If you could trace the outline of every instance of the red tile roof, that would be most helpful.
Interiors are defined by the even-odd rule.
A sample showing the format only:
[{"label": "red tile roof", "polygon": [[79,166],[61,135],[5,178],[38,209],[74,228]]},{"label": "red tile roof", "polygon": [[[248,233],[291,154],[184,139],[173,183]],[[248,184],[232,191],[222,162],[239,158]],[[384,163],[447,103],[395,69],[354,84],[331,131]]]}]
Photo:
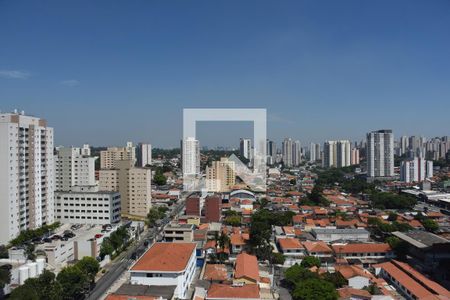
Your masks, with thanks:
[{"label": "red tile roof", "polygon": [[207,299],[259,299],[260,297],[259,292],[259,288],[257,284],[248,284],[241,286],[235,286],[223,284],[212,284],[207,292]]},{"label": "red tile roof", "polygon": [[304,243],[303,241],[303,246],[306,248],[309,253],[313,252],[320,253],[330,253],[334,252],[332,250],[325,242],[321,241],[305,241]]},{"label": "red tile roof", "polygon": [[233,233],[230,238],[230,243],[233,245],[244,245],[246,244],[244,239],[240,233]]},{"label": "red tile roof", "polygon": [[188,262],[196,248],[196,243],[155,243],[131,268],[132,271],[152,271],[175,272],[182,272],[187,266]]},{"label": "red tile roof", "polygon": [[357,244],[348,244],[344,245],[340,244],[336,244],[332,245],[332,247],[335,253],[339,254],[344,253],[384,253],[388,252],[392,250],[388,243],[359,243]]},{"label": "red tile roof", "polygon": [[349,279],[358,276],[360,276],[368,278],[372,278],[374,276],[373,275],[363,269],[363,268],[356,265],[336,265],[335,268],[336,272],[339,272],[344,278]]},{"label": "red tile roof", "polygon": [[278,240],[278,242],[280,245],[281,249],[285,250],[290,249],[302,249],[304,248],[301,244],[299,240],[295,238],[282,238]]},{"label": "red tile roof", "polygon": [[224,281],[228,279],[227,270],[225,265],[221,264],[206,264],[203,279],[205,280],[209,280]]},{"label": "red tile roof", "polygon": [[350,299],[353,297],[351,296],[356,296],[360,299],[367,299],[367,300],[371,299],[372,296],[371,295],[368,291],[365,290],[361,290],[348,287],[344,287],[337,290],[339,294],[340,298],[346,299]]},{"label": "red tile roof", "polygon": [[[387,262],[373,266],[376,268],[381,268],[399,282],[403,286],[411,292],[415,297],[420,298],[432,297],[437,294],[448,297],[450,297],[450,292],[446,289],[438,284],[436,282],[432,281],[416,271],[411,267],[407,264],[401,263],[395,260],[390,261],[392,262]],[[433,294],[429,289],[433,290],[434,292]]]},{"label": "red tile roof", "polygon": [[251,279],[255,281],[259,281],[259,269],[257,260],[256,256],[250,255],[246,253],[242,253],[238,255],[237,256],[235,266],[235,271],[234,278],[238,279],[242,278],[246,278]]}]

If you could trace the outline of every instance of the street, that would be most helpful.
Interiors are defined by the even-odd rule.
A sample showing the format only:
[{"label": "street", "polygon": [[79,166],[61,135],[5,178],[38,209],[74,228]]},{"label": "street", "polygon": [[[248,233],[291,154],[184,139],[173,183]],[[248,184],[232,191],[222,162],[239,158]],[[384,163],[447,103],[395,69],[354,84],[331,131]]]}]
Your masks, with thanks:
[{"label": "street", "polygon": [[[139,241],[135,244],[133,244],[112,263],[112,267],[97,281],[95,287],[88,295],[86,299],[91,300],[96,300],[100,298],[127,269],[132,265],[134,261],[132,258],[133,254],[139,252],[143,252],[142,250],[146,249],[152,245],[158,235],[160,235],[166,225],[170,222],[173,217],[178,215],[182,212],[185,203],[184,198],[181,198],[172,211],[170,217],[165,217],[162,221],[161,226],[149,229],[145,235],[141,237]],[[148,239],[152,241],[146,248],[145,243]]]}]

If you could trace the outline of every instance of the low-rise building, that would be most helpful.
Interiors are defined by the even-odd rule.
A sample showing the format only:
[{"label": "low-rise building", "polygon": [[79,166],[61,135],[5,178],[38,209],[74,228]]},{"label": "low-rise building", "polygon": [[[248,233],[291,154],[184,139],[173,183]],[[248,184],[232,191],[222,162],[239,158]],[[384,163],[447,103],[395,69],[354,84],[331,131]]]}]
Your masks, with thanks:
[{"label": "low-rise building", "polygon": [[259,283],[260,278],[259,273],[259,269],[258,262],[256,256],[250,255],[246,253],[242,253],[237,256],[235,266],[235,270],[233,282],[235,284],[255,284]]},{"label": "low-rise building", "polygon": [[321,241],[307,241],[303,242],[303,244],[304,248],[305,247],[307,255],[322,258],[329,258],[333,256],[333,251],[325,242]]},{"label": "low-rise building", "polygon": [[62,223],[93,224],[100,224],[98,225],[118,223],[120,221],[121,205],[121,198],[119,192],[99,191],[97,186],[79,186],[75,187],[72,187],[72,191],[66,192],[55,192],[55,218]]},{"label": "low-rise building", "polygon": [[445,299],[445,297],[450,298],[450,291],[433,281],[423,275],[407,264],[393,259],[392,261],[379,264],[374,266],[376,275],[378,275],[384,278],[396,287],[396,288],[405,298],[410,300],[421,299]]},{"label": "low-rise building", "polygon": [[130,280],[131,284],[145,285],[150,286],[176,286],[174,293],[174,298],[187,299],[187,294],[189,287],[192,282],[195,273],[196,259],[196,243],[156,243],[147,250],[129,270],[131,279]]},{"label": "low-rise building", "polygon": [[206,296],[206,300],[236,300],[240,299],[253,300],[257,300],[261,299],[260,294],[259,288],[257,284],[249,284],[241,286],[237,286],[225,284],[212,284],[208,290]]},{"label": "low-rise building", "polygon": [[304,247],[297,238],[280,238],[278,241],[280,248],[281,251],[286,258],[284,266],[291,266],[295,264],[296,263],[301,263],[301,259],[305,256],[306,252],[305,248]]},{"label": "low-rise building", "polygon": [[368,242],[370,233],[366,229],[360,228],[348,229],[350,228],[339,229],[315,228],[310,231],[316,239],[326,242],[332,242],[341,240],[344,241],[353,241]]},{"label": "low-rise building", "polygon": [[166,242],[193,242],[194,240],[194,225],[192,224],[186,224],[170,223],[165,227],[163,233],[165,243]]},{"label": "low-rise building", "polygon": [[347,281],[349,287],[357,289],[362,289],[370,286],[373,275],[366,271],[362,268],[358,266],[354,265],[340,265],[335,267],[336,271],[344,277]]},{"label": "low-rise building", "polygon": [[352,244],[351,243],[347,244],[333,244],[332,247],[335,253],[337,258],[346,259],[357,259],[364,263],[372,263],[379,262],[382,260],[391,259],[395,257],[394,253],[389,244],[385,243],[356,243]]}]

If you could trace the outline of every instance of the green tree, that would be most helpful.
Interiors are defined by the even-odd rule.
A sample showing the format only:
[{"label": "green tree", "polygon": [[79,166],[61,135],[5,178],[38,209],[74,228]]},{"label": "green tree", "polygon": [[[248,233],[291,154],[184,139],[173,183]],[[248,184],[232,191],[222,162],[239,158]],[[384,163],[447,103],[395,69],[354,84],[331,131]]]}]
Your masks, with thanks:
[{"label": "green tree", "polygon": [[272,264],[276,264],[283,265],[285,261],[285,257],[282,253],[278,253],[272,252],[271,258],[271,262]]},{"label": "green tree", "polygon": [[217,241],[219,247],[222,251],[226,248],[229,248],[230,246],[230,237],[226,234],[223,232],[221,232]]},{"label": "green tree", "polygon": [[429,218],[427,218],[422,221],[421,222],[425,229],[426,230],[430,232],[436,232],[439,228],[439,226],[437,222]]},{"label": "green tree", "polygon": [[83,272],[79,267],[75,266],[68,266],[61,270],[57,277],[57,281],[61,286],[62,291],[62,295],[64,299],[83,299],[85,293],[89,287],[89,279],[88,275]]},{"label": "green tree", "polygon": [[295,286],[299,281],[308,279],[313,278],[318,278],[318,275],[301,266],[297,264],[295,264],[287,269],[284,274],[286,283],[290,286],[291,289],[295,287]]},{"label": "green tree", "polygon": [[229,225],[234,227],[242,225],[241,224],[241,217],[239,216],[229,216],[225,218],[224,223],[227,225]]},{"label": "green tree", "polygon": [[321,263],[319,258],[314,256],[307,256],[303,258],[301,262],[301,267],[308,268],[310,268],[314,266],[319,267],[320,267]]},{"label": "green tree", "polygon": [[103,260],[106,255],[108,255],[111,257],[114,251],[114,248],[109,238],[104,238],[100,248],[100,254],[99,254],[102,260]]},{"label": "green tree", "polygon": [[328,282],[332,283],[335,287],[336,288],[340,288],[348,284],[347,280],[338,272],[331,273],[327,272],[322,275],[322,279],[323,279]]},{"label": "green tree", "polygon": [[154,183],[159,186],[166,185],[167,181],[167,180],[166,176],[161,173],[155,173],[155,175],[153,179]]},{"label": "green tree", "polygon": [[9,265],[4,265],[0,267],[0,287],[2,290],[5,286],[5,285],[10,283],[11,276],[10,269]]},{"label": "green tree", "polygon": [[398,216],[399,215],[394,212],[390,212],[388,217],[388,221],[396,221],[398,217]]},{"label": "green tree", "polygon": [[59,284],[55,279],[55,274],[47,270],[45,270],[39,277],[27,279],[23,285],[16,288],[11,294],[10,299],[34,299],[57,300],[62,300],[61,292],[62,294],[61,288]]},{"label": "green tree", "polygon": [[402,240],[397,237],[393,236],[386,238],[386,241],[390,246],[398,259],[405,259],[408,252],[409,247],[408,243]]},{"label": "green tree", "polygon": [[315,278],[310,278],[312,279],[307,279],[299,282],[296,286],[292,294],[294,300],[334,300],[338,299],[338,295],[333,284],[324,280],[319,279]]},{"label": "green tree", "polygon": [[86,256],[76,263],[76,266],[80,268],[88,277],[92,283],[95,279],[96,274],[97,274],[100,269],[100,267],[99,262],[95,259],[91,257]]}]

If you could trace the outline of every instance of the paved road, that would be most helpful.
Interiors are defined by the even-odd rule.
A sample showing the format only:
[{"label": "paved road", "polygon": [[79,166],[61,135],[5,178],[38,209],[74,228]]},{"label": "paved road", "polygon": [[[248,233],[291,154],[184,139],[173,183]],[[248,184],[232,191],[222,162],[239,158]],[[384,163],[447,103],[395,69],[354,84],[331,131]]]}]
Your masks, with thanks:
[{"label": "paved road", "polygon": [[146,248],[144,244],[146,240],[150,239],[151,240],[159,235],[162,231],[165,225],[170,222],[171,218],[181,213],[184,207],[185,202],[183,197],[172,212],[169,217],[164,218],[161,225],[157,228],[152,228],[136,243],[131,246],[123,253],[119,257],[109,270],[98,280],[94,288],[87,297],[87,300],[96,300],[106,293],[107,291],[120,276],[131,266],[134,261],[131,257],[132,257],[133,253],[137,252]]}]

